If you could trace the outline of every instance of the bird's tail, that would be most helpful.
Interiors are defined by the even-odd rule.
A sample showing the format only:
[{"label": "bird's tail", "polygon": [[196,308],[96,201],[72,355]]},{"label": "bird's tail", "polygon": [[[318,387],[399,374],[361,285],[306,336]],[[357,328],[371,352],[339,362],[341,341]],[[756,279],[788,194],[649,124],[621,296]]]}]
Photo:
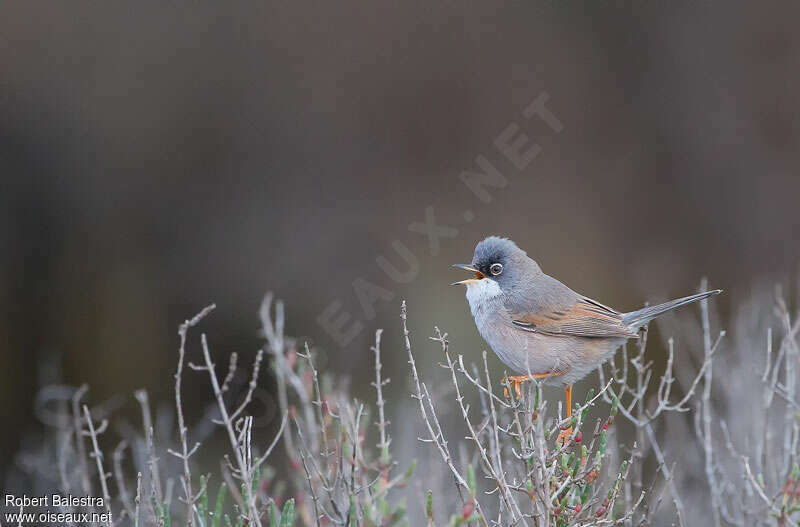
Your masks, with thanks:
[{"label": "bird's tail", "polygon": [[710,296],[722,293],[722,290],[717,289],[685,297],[654,306],[646,307],[639,310],[623,314],[622,319],[623,323],[629,326],[637,328],[643,326],[659,315],[677,308],[706,298]]}]

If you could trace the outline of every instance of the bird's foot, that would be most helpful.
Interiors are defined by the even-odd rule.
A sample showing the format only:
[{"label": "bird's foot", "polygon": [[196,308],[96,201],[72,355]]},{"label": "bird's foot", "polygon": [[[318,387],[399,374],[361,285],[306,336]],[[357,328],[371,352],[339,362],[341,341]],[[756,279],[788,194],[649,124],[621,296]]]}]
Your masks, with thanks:
[{"label": "bird's foot", "polygon": [[509,387],[513,387],[516,395],[517,400],[522,398],[522,392],[521,387],[522,383],[529,381],[532,378],[527,375],[520,375],[518,376],[509,376],[505,378],[503,382],[504,386],[504,394],[506,398],[510,397]]},{"label": "bird's foot", "polygon": [[570,440],[573,431],[572,427],[568,427],[561,430],[556,440],[557,444],[562,446],[566,444]]},{"label": "bird's foot", "polygon": [[538,380],[542,380],[557,376],[563,375],[565,372],[561,370],[555,370],[545,373],[533,373],[529,375],[525,375],[509,376],[503,379],[501,382],[504,386],[504,394],[507,399],[510,396],[509,391],[509,387],[514,387],[517,399],[521,399],[522,392],[521,391],[521,387],[522,383],[527,382],[533,379]]}]

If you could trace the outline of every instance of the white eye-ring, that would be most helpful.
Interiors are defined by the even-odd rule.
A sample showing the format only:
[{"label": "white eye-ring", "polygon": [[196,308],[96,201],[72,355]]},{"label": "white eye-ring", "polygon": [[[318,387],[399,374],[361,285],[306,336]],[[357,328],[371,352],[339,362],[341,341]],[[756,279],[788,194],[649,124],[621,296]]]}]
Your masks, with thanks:
[{"label": "white eye-ring", "polygon": [[499,263],[495,263],[490,266],[490,271],[494,276],[501,274],[503,270],[503,265]]}]

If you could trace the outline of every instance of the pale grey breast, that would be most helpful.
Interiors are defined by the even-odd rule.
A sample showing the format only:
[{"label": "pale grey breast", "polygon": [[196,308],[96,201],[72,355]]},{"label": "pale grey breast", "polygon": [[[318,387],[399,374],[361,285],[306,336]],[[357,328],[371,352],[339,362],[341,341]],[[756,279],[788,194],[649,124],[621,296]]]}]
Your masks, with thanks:
[{"label": "pale grey breast", "polygon": [[516,373],[545,373],[559,371],[564,375],[548,379],[549,384],[569,384],[583,377],[612,355],[625,339],[621,338],[589,338],[563,335],[557,336],[526,331],[513,323],[513,313],[524,312],[540,313],[566,308],[583,298],[563,284],[545,274],[541,273],[528,283],[523,284],[511,291],[502,291],[496,282],[490,278],[483,279],[467,287],[466,296],[477,327],[481,335],[504,364]]}]

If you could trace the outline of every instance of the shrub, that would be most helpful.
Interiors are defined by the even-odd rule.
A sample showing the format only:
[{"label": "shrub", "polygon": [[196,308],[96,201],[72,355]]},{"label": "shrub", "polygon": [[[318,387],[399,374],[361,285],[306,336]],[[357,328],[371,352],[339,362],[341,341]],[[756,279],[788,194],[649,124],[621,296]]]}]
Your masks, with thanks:
[{"label": "shrub", "polygon": [[[598,372],[598,381],[567,418],[565,408],[544,397],[543,384],[532,381],[518,394],[492,379],[485,351],[479,364],[469,364],[453,350],[447,334],[435,327],[431,339],[438,348],[451,393],[432,395],[425,379],[437,373],[418,371],[403,303],[401,313],[404,349],[409,361],[412,394],[422,432],[420,457],[434,458],[453,486],[449,489],[433,489],[414,475],[416,462],[398,460],[393,448],[381,358],[382,330],[374,333],[374,405],[352,399],[344,385],[316,370],[314,349],[284,334],[283,306],[268,295],[260,311],[266,346],[256,354],[240,404],[234,405],[231,387],[239,360],[233,353],[224,376],[215,363],[205,335],[200,335],[202,362],[187,361],[187,336],[214,308],[210,306],[180,326],[174,393],[175,433],[153,416],[146,390],[134,393],[141,408],[142,431],[121,424],[115,428],[122,439],[107,457],[100,439],[109,431],[109,406],[85,404],[87,388],[44,387],[37,401],[37,413],[49,429],[45,442],[18,454],[16,471],[30,474],[36,490],[104,497],[98,511],[111,511],[115,523],[134,525],[250,526],[537,525],[561,526],[674,524],[683,525],[787,525],[800,517],[800,479],[797,456],[800,439],[800,405],[796,402],[799,317],[792,318],[780,292],[770,307],[779,329],[762,331],[752,314],[765,312],[764,299],[745,307],[737,322],[747,329],[730,342],[724,331],[714,332],[707,302],[701,303],[699,331],[688,331],[700,344],[696,352],[677,354],[671,338],[665,364],[646,359],[647,333]],[[265,358],[272,370],[282,426],[269,440],[256,440],[250,408]],[[190,428],[183,417],[182,385],[186,368],[207,374],[214,400],[203,421]],[[226,438],[228,452],[222,458],[218,474],[199,474],[194,458],[215,430]],[[442,414],[458,414],[466,439],[443,426]],[[685,322],[675,330],[687,334]],[[761,356],[759,371],[752,364]]]}]

